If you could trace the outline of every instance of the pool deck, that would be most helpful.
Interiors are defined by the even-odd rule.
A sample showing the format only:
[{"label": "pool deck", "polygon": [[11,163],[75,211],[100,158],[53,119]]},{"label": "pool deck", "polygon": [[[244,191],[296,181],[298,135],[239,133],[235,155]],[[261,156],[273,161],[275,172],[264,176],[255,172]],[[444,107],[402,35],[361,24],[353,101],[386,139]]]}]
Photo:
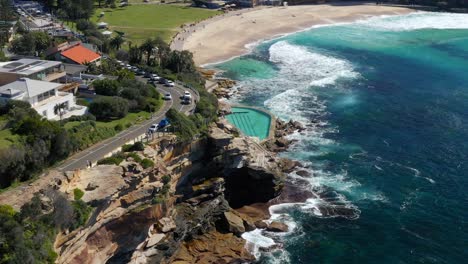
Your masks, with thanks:
[{"label": "pool deck", "polygon": [[[259,142],[264,142],[274,138],[275,131],[276,117],[275,115],[274,115],[270,112],[264,109],[257,107],[250,106],[239,104],[230,104],[230,107],[233,108],[246,108],[255,110],[263,113],[269,116],[270,118],[270,126],[268,136],[264,139]],[[243,132],[241,131],[240,131],[241,133]]]}]

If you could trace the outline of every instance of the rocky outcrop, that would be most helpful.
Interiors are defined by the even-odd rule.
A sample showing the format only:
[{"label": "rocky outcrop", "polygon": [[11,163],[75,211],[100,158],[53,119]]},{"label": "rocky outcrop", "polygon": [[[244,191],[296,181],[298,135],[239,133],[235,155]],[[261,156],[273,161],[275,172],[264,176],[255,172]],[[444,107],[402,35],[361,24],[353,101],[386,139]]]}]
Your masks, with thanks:
[{"label": "rocky outcrop", "polygon": [[264,147],[273,152],[281,152],[287,150],[290,145],[295,142],[293,140],[287,139],[287,136],[295,132],[301,132],[305,130],[305,127],[299,122],[290,120],[289,122],[285,122],[277,118],[275,122],[275,129],[274,136],[268,140],[263,143]]},{"label": "rocky outcrop", "polygon": [[227,229],[230,233],[234,233],[236,235],[240,236],[241,234],[245,232],[244,221],[240,217],[235,214],[231,212],[224,212],[224,218],[225,222],[227,225]]},{"label": "rocky outcrop", "polygon": [[236,236],[231,233],[223,234],[215,231],[211,231],[202,235],[191,241],[183,243],[179,251],[174,256],[172,260],[172,264],[184,264],[195,263],[199,264],[218,263],[250,263],[256,259],[249,253],[245,247],[245,242],[243,239]]},{"label": "rocky outcrop", "polygon": [[287,232],[288,230],[288,226],[286,224],[279,222],[275,222],[275,221],[271,223],[266,227],[267,232],[268,231],[273,232]]},{"label": "rocky outcrop", "polygon": [[268,151],[259,144],[255,139],[248,137],[234,137],[223,129],[226,125],[218,125],[210,129],[209,143],[210,154],[212,152],[212,161],[209,165],[213,171],[218,171],[226,181],[226,188],[225,195],[230,205],[234,208],[242,207],[244,205],[260,202],[266,202],[280,194],[285,175],[279,166],[280,160],[276,155]]},{"label": "rocky outcrop", "polygon": [[216,95],[219,98],[230,98],[232,94],[232,88],[236,85],[236,81],[228,79],[217,79],[215,80],[217,83],[217,87],[212,90],[212,93]]}]

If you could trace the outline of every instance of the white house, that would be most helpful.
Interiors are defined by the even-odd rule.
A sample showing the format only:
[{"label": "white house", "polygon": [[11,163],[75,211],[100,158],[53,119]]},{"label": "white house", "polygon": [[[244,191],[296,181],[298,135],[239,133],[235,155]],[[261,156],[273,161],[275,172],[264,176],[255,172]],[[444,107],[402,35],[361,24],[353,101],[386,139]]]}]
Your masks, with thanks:
[{"label": "white house", "polygon": [[60,114],[55,111],[55,106],[64,103],[64,108],[62,111],[62,118],[66,118],[75,115],[82,115],[86,113],[87,108],[76,104],[74,95],[71,93],[58,91],[64,84],[42,81],[25,78],[20,78],[18,80],[2,86],[0,86],[0,101],[4,102],[8,100],[19,100],[29,102],[31,105],[39,114],[48,119],[54,119],[56,120],[60,118]]}]

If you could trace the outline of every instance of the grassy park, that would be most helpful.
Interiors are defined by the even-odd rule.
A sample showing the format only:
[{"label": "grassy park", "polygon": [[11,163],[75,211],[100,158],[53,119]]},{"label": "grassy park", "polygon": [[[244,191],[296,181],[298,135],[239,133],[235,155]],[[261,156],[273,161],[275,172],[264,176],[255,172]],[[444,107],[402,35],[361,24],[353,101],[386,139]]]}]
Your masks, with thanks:
[{"label": "grassy park", "polygon": [[[142,43],[145,39],[158,36],[162,37],[165,41],[170,42],[171,38],[176,34],[182,24],[196,22],[219,14],[219,11],[176,5],[165,5],[148,4],[144,5],[131,5],[126,7],[113,9],[107,8],[96,9],[93,19],[94,22],[107,22],[111,31],[120,31],[125,32],[125,37],[133,43],[138,44]],[[101,12],[105,13],[104,17],[100,17]]]}]

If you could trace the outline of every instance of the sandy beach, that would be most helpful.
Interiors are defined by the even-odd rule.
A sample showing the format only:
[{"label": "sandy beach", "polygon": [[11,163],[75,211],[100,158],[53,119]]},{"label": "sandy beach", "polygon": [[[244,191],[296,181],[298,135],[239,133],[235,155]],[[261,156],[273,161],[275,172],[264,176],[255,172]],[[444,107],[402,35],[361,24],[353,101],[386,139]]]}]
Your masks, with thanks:
[{"label": "sandy beach", "polygon": [[195,25],[187,26],[173,39],[172,48],[180,50],[189,50],[193,53],[196,64],[201,65],[223,61],[249,52],[248,44],[277,37],[286,34],[303,30],[318,25],[355,21],[371,16],[407,14],[415,10],[402,7],[385,6],[372,4],[358,4],[354,5],[346,4],[325,4],[323,5],[308,5],[281,7],[261,7],[230,12],[226,14],[206,20]]}]

